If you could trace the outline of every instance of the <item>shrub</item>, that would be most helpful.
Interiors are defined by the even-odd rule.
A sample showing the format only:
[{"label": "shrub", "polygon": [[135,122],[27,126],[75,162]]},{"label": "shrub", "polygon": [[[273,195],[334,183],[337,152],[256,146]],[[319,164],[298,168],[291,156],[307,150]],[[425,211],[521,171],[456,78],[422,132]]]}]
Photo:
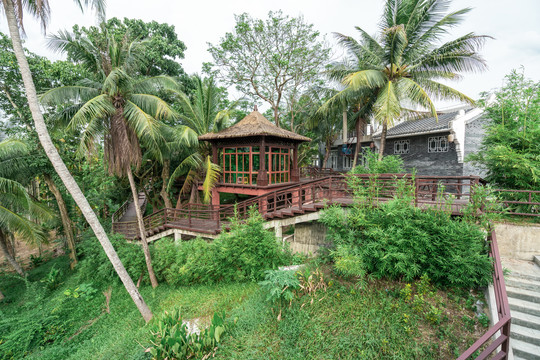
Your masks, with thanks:
[{"label": "shrub", "polygon": [[[77,275],[80,282],[92,282],[102,285],[108,284],[113,281],[120,281],[111,263],[96,237],[87,237],[78,247],[80,259],[77,269],[78,271]],[[147,275],[144,255],[140,246],[135,243],[128,243],[122,235],[116,234],[110,234],[109,238],[124,266],[132,279],[136,279],[143,274]]]},{"label": "shrub", "polygon": [[159,360],[166,359],[171,359],[208,358],[214,354],[221,339],[222,334],[226,331],[225,318],[225,313],[220,314],[215,313],[212,319],[210,326],[199,333],[190,333],[186,324],[182,322],[181,314],[179,309],[176,309],[171,312],[166,312],[152,323],[150,329],[152,338],[150,343],[154,346],[146,350],[152,354],[153,359]]},{"label": "shrub", "polygon": [[288,303],[289,307],[294,297],[295,290],[300,289],[300,282],[294,270],[283,271],[281,270],[269,270],[265,272],[264,281],[260,282],[261,287],[266,294],[267,295],[266,300],[277,306],[279,311],[278,313],[277,320],[281,321],[282,310]]},{"label": "shrub", "polygon": [[366,159],[365,166],[360,165],[355,167],[351,171],[352,174],[373,174],[404,173],[405,171],[402,158],[400,156],[392,155],[384,156],[382,160],[378,162],[378,153],[368,152],[364,154]]},{"label": "shrub", "polygon": [[321,220],[329,228],[329,236],[338,249],[334,254],[338,270],[347,273],[350,264],[352,273],[361,274],[361,267],[367,272],[379,278],[402,279],[409,282],[424,274],[430,278],[435,285],[442,287],[473,288],[487,284],[491,277],[491,261],[488,257],[484,233],[479,226],[465,221],[452,219],[446,212],[434,210],[424,210],[416,208],[408,202],[398,198],[374,207],[370,205],[362,205],[361,201],[346,214],[341,209],[331,208],[324,213]]},{"label": "shrub", "polygon": [[231,232],[225,232],[212,242],[207,242],[201,239],[178,243],[174,243],[170,241],[160,241],[153,247],[153,263],[158,279],[163,280],[170,284],[185,285],[200,283],[206,284],[219,282],[244,281],[257,281],[263,278],[265,270],[274,269],[283,264],[287,261],[289,254],[282,249],[272,232],[267,231],[263,226],[264,221],[259,213],[253,209],[245,222],[235,218],[231,219]]}]

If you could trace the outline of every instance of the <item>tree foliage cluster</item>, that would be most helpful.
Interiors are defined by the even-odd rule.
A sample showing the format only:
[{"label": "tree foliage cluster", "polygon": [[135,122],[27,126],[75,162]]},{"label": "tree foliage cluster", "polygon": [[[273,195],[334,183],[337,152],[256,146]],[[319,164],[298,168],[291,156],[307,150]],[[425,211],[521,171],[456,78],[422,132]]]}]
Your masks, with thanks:
[{"label": "tree foliage cluster", "polygon": [[[152,257],[154,267],[158,280],[174,286],[181,286],[197,284],[213,284],[227,282],[250,281],[257,281],[263,279],[265,270],[274,269],[291,261],[290,255],[284,251],[271,232],[264,229],[262,217],[257,212],[253,212],[244,224],[238,219],[232,219],[231,231],[222,234],[210,243],[200,239],[196,239],[179,243],[164,239],[152,246]],[[114,271],[105,254],[95,241],[86,241],[81,248],[82,254],[78,273],[81,281],[97,281],[107,284],[116,278]],[[113,242],[130,276],[135,279],[141,277],[147,279],[145,268],[144,258],[138,245],[126,243],[117,237]]]},{"label": "tree foliage cluster", "polygon": [[452,219],[447,212],[440,210],[420,209],[411,204],[414,191],[403,180],[398,187],[395,198],[387,203],[380,203],[375,206],[363,186],[355,190],[356,205],[346,214],[342,209],[333,207],[325,212],[322,221],[329,228],[329,235],[335,246],[333,257],[337,269],[345,274],[362,277],[368,274],[377,278],[382,278],[411,281],[425,275],[437,286],[443,288],[458,288],[469,289],[487,285],[491,278],[492,265],[487,253],[484,230],[475,224],[457,219]]},{"label": "tree foliage cluster", "polygon": [[495,186],[510,189],[540,190],[540,82],[535,82],[526,78],[523,72],[514,70],[506,76],[504,86],[494,92],[495,97],[493,102],[485,104],[486,115],[490,120],[479,152],[470,156],[467,160],[483,166],[487,171],[486,179]]}]

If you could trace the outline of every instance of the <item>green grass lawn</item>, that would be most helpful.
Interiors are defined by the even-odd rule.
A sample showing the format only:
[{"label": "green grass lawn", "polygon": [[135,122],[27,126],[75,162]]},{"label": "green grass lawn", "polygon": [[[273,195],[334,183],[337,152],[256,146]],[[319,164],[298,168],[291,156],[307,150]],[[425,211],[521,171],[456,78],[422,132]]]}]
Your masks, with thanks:
[{"label": "green grass lawn", "polygon": [[[469,308],[475,299],[468,295],[441,292],[432,288],[420,292],[414,283],[408,293],[405,283],[371,280],[361,287],[337,277],[327,270],[326,280],[329,285],[326,291],[320,290],[312,295],[297,296],[283,312],[281,321],[277,321],[277,310],[272,308],[258,284],[252,283],[237,283],[207,286],[173,287],[163,284],[154,290],[148,286],[141,287],[141,293],[155,314],[180,307],[185,319],[211,316],[216,311],[225,310],[228,318],[237,322],[225,335],[215,358],[227,359],[450,359],[462,352],[484,331]],[[53,260],[31,271],[28,283],[10,275],[0,276],[0,288],[7,297],[0,305],[0,358],[59,359],[147,359],[151,357],[143,350],[149,346],[149,331],[127,293],[119,284],[113,285],[109,313],[105,313],[105,297],[98,291],[92,299],[67,297],[63,291],[80,286],[70,273],[65,256]],[[46,284],[36,280],[43,278],[54,266],[64,274],[57,289],[47,290]]]}]

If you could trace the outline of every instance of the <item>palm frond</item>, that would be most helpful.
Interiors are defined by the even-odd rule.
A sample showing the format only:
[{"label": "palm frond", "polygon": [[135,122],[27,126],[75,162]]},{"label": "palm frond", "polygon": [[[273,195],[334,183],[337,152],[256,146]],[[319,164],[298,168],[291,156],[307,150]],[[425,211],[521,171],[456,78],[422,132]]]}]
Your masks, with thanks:
[{"label": "palm frond", "polygon": [[399,88],[398,91],[401,95],[402,98],[408,98],[413,103],[419,104],[423,107],[430,110],[431,114],[438,120],[437,112],[435,106],[429,96],[426,90],[421,87],[418,83],[413,80],[409,78],[404,77],[399,79],[396,85]]},{"label": "palm frond", "polygon": [[134,83],[133,87],[133,91],[139,93],[154,93],[160,90],[163,90],[176,92],[180,92],[181,85],[177,81],[171,77],[167,76],[156,76],[154,77],[144,78]]},{"label": "palm frond", "polygon": [[175,169],[170,177],[167,189],[169,192],[176,179],[186,174],[189,174],[181,190],[181,193],[186,193],[187,189],[189,189],[191,185],[191,181],[196,178],[198,171],[197,171],[201,166],[203,162],[202,158],[199,153],[193,153],[185,158]]},{"label": "palm frond", "polygon": [[203,195],[203,199],[204,203],[209,203],[211,199],[212,194],[212,190],[219,181],[221,174],[221,170],[220,166],[211,162],[210,156],[208,156],[204,163],[204,167],[205,177],[202,186]]},{"label": "palm frond", "polygon": [[114,114],[116,110],[112,103],[111,98],[105,94],[101,94],[87,101],[73,116],[67,127],[69,131],[70,130],[75,130],[83,128],[86,124],[90,123],[94,119],[104,119]]},{"label": "palm frond", "polygon": [[63,86],[65,87],[60,87],[49,90],[41,95],[39,98],[40,102],[44,105],[51,105],[51,106],[64,104],[65,103],[82,102],[87,101],[94,97],[98,96],[101,92],[99,90],[94,88],[81,86]]},{"label": "palm frond", "polygon": [[173,118],[177,115],[174,110],[169,106],[167,102],[158,97],[154,95],[144,94],[133,94],[129,96],[129,100],[134,103],[146,113],[151,115],[154,118],[158,120],[169,119]]},{"label": "palm frond", "polygon": [[134,132],[137,137],[147,147],[147,151],[153,152],[155,156],[155,159],[162,163],[163,159],[163,155],[160,149],[165,140],[162,135],[160,122],[142,109],[133,102],[128,100],[124,105],[124,112],[123,114],[127,124]]},{"label": "palm frond", "polygon": [[390,80],[378,93],[377,99],[374,105],[375,113],[375,117],[377,121],[382,124],[387,124],[388,126],[392,126],[397,118],[399,118],[401,112],[401,108],[399,98],[397,97],[396,90],[394,85]]},{"label": "palm frond", "polygon": [[468,103],[474,106],[475,101],[471,98],[464,94],[448,86],[432,80],[425,79],[417,81],[426,91],[432,97],[443,100],[457,100]]},{"label": "palm frond", "polygon": [[374,89],[384,87],[387,81],[386,76],[381,71],[375,70],[363,70],[351,74],[347,76],[343,79],[343,83],[348,86],[352,90],[358,90],[364,88]]}]

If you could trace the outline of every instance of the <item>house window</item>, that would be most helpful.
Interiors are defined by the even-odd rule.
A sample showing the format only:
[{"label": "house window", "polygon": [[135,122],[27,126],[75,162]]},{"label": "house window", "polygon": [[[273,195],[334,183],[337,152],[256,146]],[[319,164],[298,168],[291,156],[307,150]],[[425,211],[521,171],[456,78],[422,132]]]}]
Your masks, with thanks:
[{"label": "house window", "polygon": [[331,150],[329,157],[326,164],[327,168],[336,169],[337,169],[337,161],[338,157],[337,154],[337,150]]},{"label": "house window", "polygon": [[447,136],[437,136],[435,137],[429,137],[428,140],[428,152],[430,153],[443,152],[448,152],[448,140]]},{"label": "house window", "polygon": [[343,169],[347,170],[351,169],[354,158],[352,156],[348,156],[347,155],[343,156]]},{"label": "house window", "polygon": [[407,154],[409,153],[410,145],[410,141],[408,140],[398,140],[394,142],[394,154]]}]

